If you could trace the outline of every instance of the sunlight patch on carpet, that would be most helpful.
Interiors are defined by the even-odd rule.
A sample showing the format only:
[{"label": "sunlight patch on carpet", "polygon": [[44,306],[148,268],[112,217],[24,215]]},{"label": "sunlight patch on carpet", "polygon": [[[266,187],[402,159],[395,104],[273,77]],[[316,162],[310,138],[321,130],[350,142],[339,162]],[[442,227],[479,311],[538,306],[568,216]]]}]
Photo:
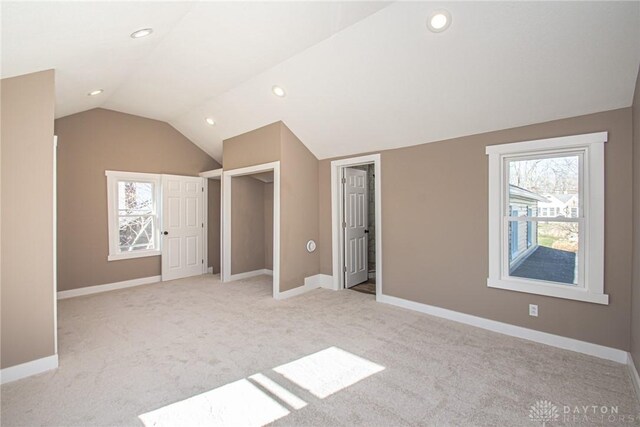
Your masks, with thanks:
[{"label": "sunlight patch on carpet", "polygon": [[324,398],[385,369],[384,367],[336,347],[332,347],[301,358],[295,361],[276,367],[274,371],[320,398]]},{"label": "sunlight patch on carpet", "polygon": [[163,407],[139,416],[140,420],[148,427],[191,426],[263,426],[289,414],[289,411],[246,379],[242,379],[215,389]]},{"label": "sunlight patch on carpet", "polygon": [[249,379],[253,380],[282,401],[296,410],[305,407],[307,403],[292,393],[269,378],[262,374],[256,374],[249,377]]}]

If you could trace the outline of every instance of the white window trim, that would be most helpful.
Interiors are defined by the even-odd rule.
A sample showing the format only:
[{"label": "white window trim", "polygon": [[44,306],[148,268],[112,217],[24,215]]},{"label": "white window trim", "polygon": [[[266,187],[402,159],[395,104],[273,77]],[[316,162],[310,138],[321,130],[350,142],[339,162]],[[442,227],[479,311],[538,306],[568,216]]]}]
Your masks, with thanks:
[{"label": "white window trim", "polygon": [[[108,261],[148,257],[161,255],[159,230],[161,229],[161,175],[155,174],[115,171],[106,171],[108,200],[108,222],[109,248]],[[119,248],[118,215],[116,214],[118,193],[117,183],[122,180],[148,182],[154,183],[157,221],[156,224],[156,234],[157,249],[128,252],[120,252]]]},{"label": "white window trim", "polygon": [[[487,282],[488,287],[608,305],[609,297],[604,292],[604,145],[608,137],[607,132],[595,133],[488,146],[486,150],[489,160],[489,276]],[[584,286],[570,286],[541,281],[503,276],[503,216],[504,196],[503,187],[506,176],[504,169],[504,161],[505,157],[535,154],[539,152],[570,149],[585,150],[583,187],[585,196],[584,203],[588,215],[584,232]]]}]

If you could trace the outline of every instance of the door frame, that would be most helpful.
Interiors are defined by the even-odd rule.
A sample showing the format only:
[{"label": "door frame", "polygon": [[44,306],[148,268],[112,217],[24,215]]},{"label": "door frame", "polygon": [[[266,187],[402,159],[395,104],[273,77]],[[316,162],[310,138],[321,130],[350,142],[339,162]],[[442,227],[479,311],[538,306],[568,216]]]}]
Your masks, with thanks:
[{"label": "door frame", "polygon": [[276,161],[258,165],[229,170],[224,170],[222,174],[222,184],[221,188],[223,201],[222,236],[222,282],[229,282],[240,279],[240,275],[231,275],[231,207],[232,191],[231,180],[235,177],[273,171],[274,176],[273,217],[273,298],[278,299],[280,294],[279,288],[280,268],[280,161]]},{"label": "door frame", "polygon": [[223,168],[218,169],[206,171],[199,173],[200,177],[204,178],[205,201],[204,206],[204,232],[205,236],[204,243],[204,249],[203,253],[205,257],[205,266],[203,269],[203,274],[208,274],[210,270],[208,257],[208,230],[209,226],[208,221],[208,188],[210,179],[221,181],[220,214],[220,236],[221,236],[219,244],[220,248],[220,277],[222,277],[223,263],[222,259],[223,255],[222,247],[223,249],[222,241],[223,225],[222,221],[223,213],[223,195],[222,180]]},{"label": "door frame", "polygon": [[379,301],[382,294],[382,213],[381,162],[381,154],[374,154],[331,161],[331,198],[332,220],[332,255],[333,289],[338,290],[345,289],[344,270],[344,235],[342,231],[340,218],[344,208],[344,193],[341,181],[343,168],[368,164],[374,164],[375,202],[375,223],[376,257],[376,300]]}]

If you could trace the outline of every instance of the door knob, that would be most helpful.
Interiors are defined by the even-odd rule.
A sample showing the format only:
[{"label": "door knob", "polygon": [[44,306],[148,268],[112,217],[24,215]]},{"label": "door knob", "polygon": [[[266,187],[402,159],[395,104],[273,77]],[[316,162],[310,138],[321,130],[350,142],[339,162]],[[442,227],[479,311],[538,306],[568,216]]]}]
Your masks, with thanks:
[{"label": "door knob", "polygon": [[369,230],[367,229],[364,230],[365,233],[369,233]]},{"label": "door knob", "polygon": [[164,235],[168,235],[169,234],[168,231],[164,231],[163,233]]}]

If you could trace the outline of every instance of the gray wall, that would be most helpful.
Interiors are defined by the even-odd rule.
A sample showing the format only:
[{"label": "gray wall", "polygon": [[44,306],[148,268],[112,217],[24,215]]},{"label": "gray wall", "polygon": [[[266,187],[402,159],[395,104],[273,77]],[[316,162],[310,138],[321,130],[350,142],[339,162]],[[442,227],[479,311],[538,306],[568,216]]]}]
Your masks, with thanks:
[{"label": "gray wall", "polygon": [[59,138],[58,161],[58,291],[161,275],[160,256],[113,261],[107,261],[108,249],[107,192],[105,170],[157,173],[197,176],[199,172],[220,168],[218,163],[171,126],[164,122],[104,109],[94,109],[55,120],[55,131]]},{"label": "gray wall", "polygon": [[[631,304],[632,198],[632,122],[631,107],[606,112],[387,151],[381,153],[382,179],[383,263],[383,293],[389,295],[542,331],[626,350],[630,347]],[[611,296],[608,306],[489,288],[486,284],[488,269],[488,163],[484,148],[488,145],[608,130],[610,140],[606,145],[605,291]],[[320,231],[321,273],[331,274],[331,236],[330,159],[320,161]],[[529,303],[539,305],[540,317],[528,317]]]},{"label": "gray wall", "polygon": [[640,371],[640,71],[635,90],[633,105],[633,178],[634,200],[633,215],[634,221],[633,244],[633,284],[632,307],[631,332],[631,353],[635,364],[638,371]]},{"label": "gray wall", "polygon": [[54,355],[54,306],[55,302],[53,253],[54,249],[53,230],[53,149],[55,95],[54,90],[54,72],[50,70],[37,73],[1,80],[1,138],[0,191],[2,195],[0,233],[2,237],[0,246],[1,352],[1,369],[49,356]]}]

